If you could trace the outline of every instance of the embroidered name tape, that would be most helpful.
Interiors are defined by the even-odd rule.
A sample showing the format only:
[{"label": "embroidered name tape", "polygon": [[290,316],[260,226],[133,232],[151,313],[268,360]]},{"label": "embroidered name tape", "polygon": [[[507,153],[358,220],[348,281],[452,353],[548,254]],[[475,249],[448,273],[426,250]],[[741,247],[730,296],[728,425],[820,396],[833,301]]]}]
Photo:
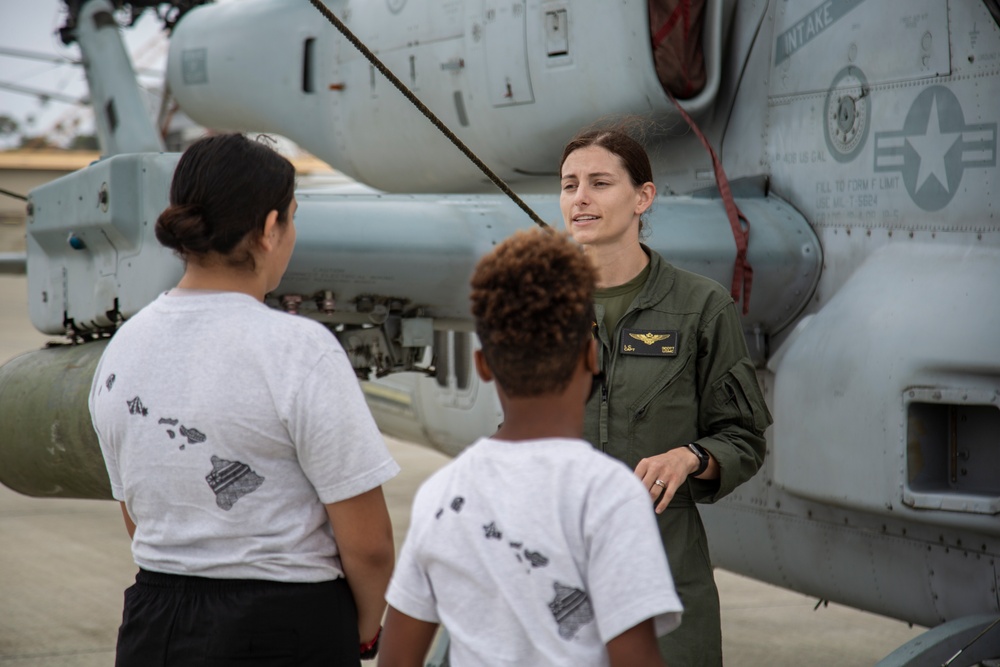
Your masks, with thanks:
[{"label": "embroidered name tape", "polygon": [[620,346],[621,354],[649,356],[678,356],[678,331],[624,329],[621,334]]}]

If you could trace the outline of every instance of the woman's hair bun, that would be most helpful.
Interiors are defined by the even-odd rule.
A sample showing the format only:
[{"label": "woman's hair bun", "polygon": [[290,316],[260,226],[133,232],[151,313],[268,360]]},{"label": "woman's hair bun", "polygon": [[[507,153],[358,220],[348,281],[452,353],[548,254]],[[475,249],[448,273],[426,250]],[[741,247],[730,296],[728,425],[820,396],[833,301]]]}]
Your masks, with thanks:
[{"label": "woman's hair bun", "polygon": [[174,250],[183,256],[190,252],[198,254],[204,252],[210,248],[210,231],[207,226],[203,211],[203,207],[198,204],[172,204],[161,213],[156,222],[155,233],[158,240],[163,246]]}]

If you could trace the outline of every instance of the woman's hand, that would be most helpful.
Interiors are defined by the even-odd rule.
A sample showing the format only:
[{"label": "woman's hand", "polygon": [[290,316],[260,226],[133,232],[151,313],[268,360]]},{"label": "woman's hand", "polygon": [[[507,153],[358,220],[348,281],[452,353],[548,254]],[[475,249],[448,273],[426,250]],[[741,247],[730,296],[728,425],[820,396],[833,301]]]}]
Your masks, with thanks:
[{"label": "woman's hand", "polygon": [[[640,460],[634,472],[647,488],[655,505],[655,511],[658,515],[666,509],[678,489],[690,475],[699,469],[699,458],[687,447],[678,447],[661,454]],[[717,460],[710,456],[708,468],[698,477],[701,479],[716,479],[719,473]]]}]

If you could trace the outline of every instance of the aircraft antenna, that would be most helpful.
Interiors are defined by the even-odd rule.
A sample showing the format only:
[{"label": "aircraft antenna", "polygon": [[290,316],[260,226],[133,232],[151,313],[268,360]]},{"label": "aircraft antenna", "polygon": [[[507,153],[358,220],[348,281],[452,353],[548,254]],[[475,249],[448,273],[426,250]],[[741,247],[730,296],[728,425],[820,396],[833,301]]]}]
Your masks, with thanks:
[{"label": "aircraft antenna", "polygon": [[349,42],[384,76],[438,129],[461,151],[505,194],[510,198],[538,225],[543,228],[549,227],[511,188],[480,159],[426,106],[361,42],[340,19],[319,0],[310,0],[311,4],[346,37]]}]

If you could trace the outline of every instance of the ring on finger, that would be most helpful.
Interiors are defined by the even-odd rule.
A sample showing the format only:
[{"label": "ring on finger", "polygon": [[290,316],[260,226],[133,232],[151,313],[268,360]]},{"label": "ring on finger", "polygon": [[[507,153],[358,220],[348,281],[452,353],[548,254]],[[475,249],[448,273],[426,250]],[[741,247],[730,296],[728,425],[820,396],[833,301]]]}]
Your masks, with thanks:
[{"label": "ring on finger", "polygon": [[655,480],[654,484],[661,487],[661,488],[666,489],[666,485],[662,480],[656,479],[658,480]]}]

